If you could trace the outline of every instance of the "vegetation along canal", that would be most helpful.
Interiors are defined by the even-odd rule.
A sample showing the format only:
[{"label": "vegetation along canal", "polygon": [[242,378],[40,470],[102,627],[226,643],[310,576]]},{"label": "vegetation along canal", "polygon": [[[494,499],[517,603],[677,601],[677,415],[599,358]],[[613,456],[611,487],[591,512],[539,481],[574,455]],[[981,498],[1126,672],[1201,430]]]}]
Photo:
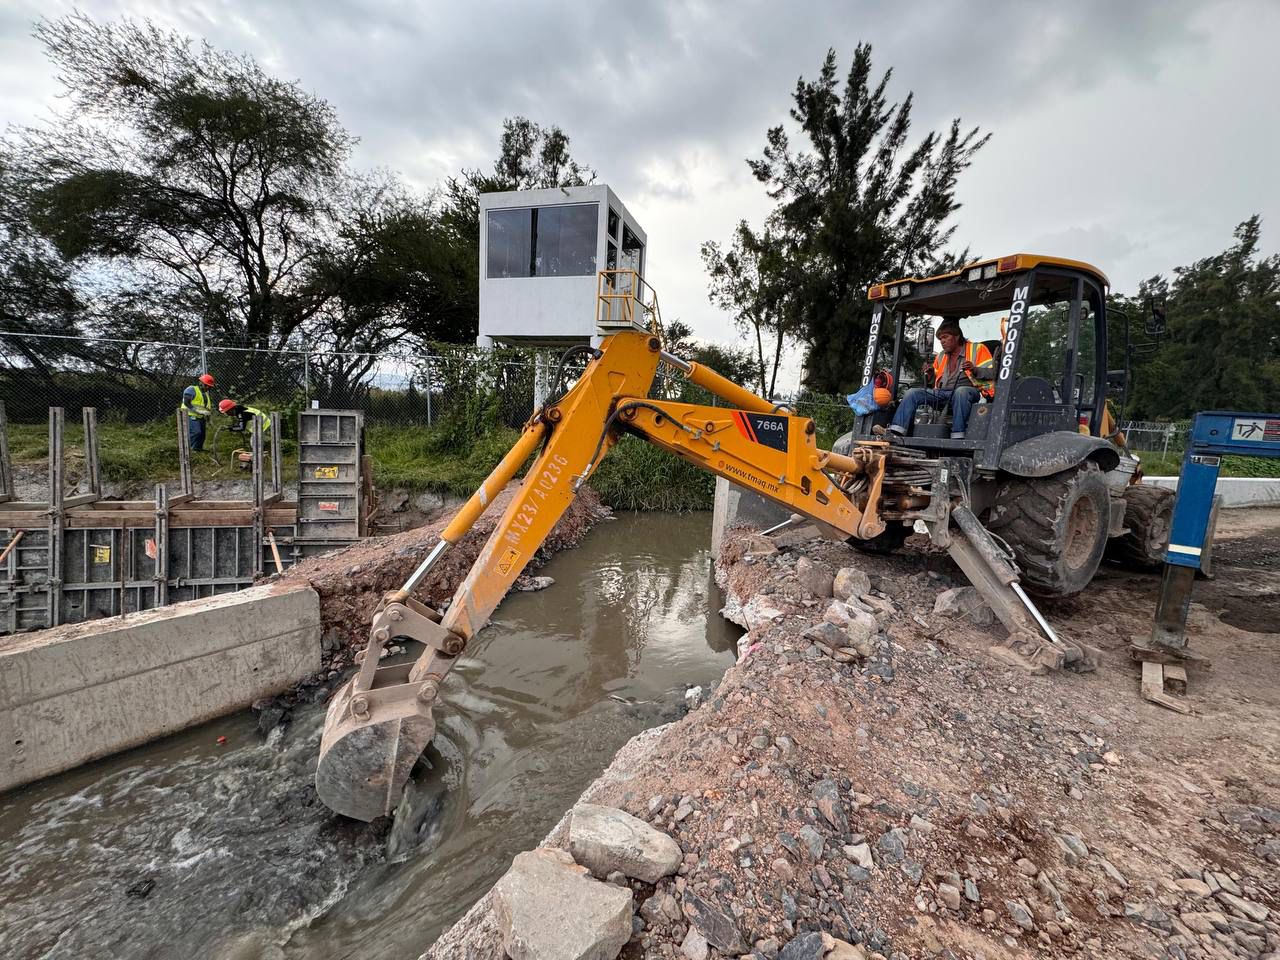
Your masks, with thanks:
[{"label": "vegetation along canal", "polygon": [[236,715],[0,797],[0,954],[6,957],[262,958],[414,958],[504,872],[515,852],[535,846],[624,742],[639,731],[680,715],[687,685],[708,685],[732,663],[738,630],[722,620],[708,552],[711,515],[628,514],[596,528],[579,548],[557,555],[542,571],[557,582],[542,592],[511,595],[449,680],[436,714],[440,729],[428,757],[436,769],[413,782],[394,823],[359,824],[328,814],[311,785],[323,716],[322,702],[296,708],[290,721],[264,737],[252,712]]}]

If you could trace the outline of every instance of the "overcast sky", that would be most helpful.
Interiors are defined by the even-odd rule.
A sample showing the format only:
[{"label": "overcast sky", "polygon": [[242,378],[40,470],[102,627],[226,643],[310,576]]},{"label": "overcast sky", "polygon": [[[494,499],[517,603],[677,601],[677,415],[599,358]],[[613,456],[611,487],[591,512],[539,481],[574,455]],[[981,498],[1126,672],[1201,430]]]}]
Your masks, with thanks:
[{"label": "overcast sky", "polygon": [[[205,0],[197,4],[86,1],[75,5],[96,18],[145,17],[255,59],[334,103],[345,126],[359,138],[355,165],[391,167],[423,190],[465,166],[491,166],[503,117],[520,114],[567,131],[575,157],[595,168],[648,231],[648,277],[659,291],[665,318],[681,317],[706,339],[736,340],[728,318],[708,304],[698,248],[705,239],[726,239],[740,217],[758,224],[771,204],[744,161],[760,152],[767,127],[785,120],[796,78],[815,76],[828,46],[837,49],[842,74],[858,41],[872,42],[877,69],[893,67],[892,96],[916,92],[915,135],[959,117],[994,134],[961,182],[957,240],[985,256],[1017,251],[1052,253],[1094,262],[1126,293],[1143,278],[1223,249],[1235,224],[1256,212],[1263,215],[1265,250],[1280,248],[1280,54],[1280,1],[1010,2],[659,2],[631,4],[440,2]],[[26,123],[47,113],[57,91],[49,64],[30,33],[35,18],[69,12],[73,5],[49,0],[0,0],[0,123]]]}]

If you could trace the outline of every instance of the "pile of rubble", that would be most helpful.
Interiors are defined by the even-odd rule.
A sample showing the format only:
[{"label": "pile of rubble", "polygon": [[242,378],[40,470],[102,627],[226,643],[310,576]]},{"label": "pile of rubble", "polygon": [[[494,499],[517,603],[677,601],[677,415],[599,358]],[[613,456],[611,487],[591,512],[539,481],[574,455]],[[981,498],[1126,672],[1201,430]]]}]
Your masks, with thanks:
[{"label": "pile of rubble", "polygon": [[[1123,648],[1146,615],[1133,592],[1154,590],[1153,578],[1099,583],[1086,600],[1063,602],[1050,611],[1062,628],[1102,649],[1107,660],[1097,674],[1020,674],[986,653],[1004,630],[945,558],[920,549],[894,558],[865,558],[847,546],[788,534],[774,542],[737,530],[723,544],[716,574],[726,594],[725,614],[744,626],[739,662],[685,719],[635,739],[586,795],[667,856],[660,877],[588,854],[572,835],[576,812],[547,841],[563,852],[523,855],[503,881],[427,957],[612,957],[745,957],[822,960],[1044,956],[1280,959],[1280,765],[1275,748],[1280,701],[1255,702],[1241,721],[1211,709],[1171,730],[1167,713],[1140,700]],[[537,947],[517,921],[540,913],[565,929],[588,913],[575,909],[590,888],[599,938],[581,949]],[[565,878],[557,912],[536,897],[553,874]],[[1240,643],[1227,629],[1212,642]]]}]

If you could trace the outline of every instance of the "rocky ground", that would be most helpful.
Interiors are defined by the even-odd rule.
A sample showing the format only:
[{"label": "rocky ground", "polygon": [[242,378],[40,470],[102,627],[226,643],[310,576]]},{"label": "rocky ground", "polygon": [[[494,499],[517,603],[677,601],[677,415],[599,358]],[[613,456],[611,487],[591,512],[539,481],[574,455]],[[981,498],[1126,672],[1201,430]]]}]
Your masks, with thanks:
[{"label": "rocky ground", "polygon": [[[635,739],[583,798],[632,815],[679,844],[680,864],[655,883],[626,870],[611,872],[614,887],[631,891],[632,929],[621,957],[903,957],[1280,957],[1280,644],[1280,509],[1225,512],[1220,527],[1216,580],[1198,582],[1190,620],[1191,643],[1213,666],[1191,670],[1187,717],[1142,701],[1127,641],[1149,632],[1159,578],[1106,568],[1084,595],[1042,606],[1058,630],[1104,651],[1097,673],[1029,676],[992,658],[986,650],[1002,631],[983,606],[946,592],[964,580],[946,556],[915,536],[901,555],[882,559],[790,532],[777,548],[746,531],[733,531],[722,550],[719,574],[727,593],[726,613],[747,626],[740,660],[706,701],[683,720]],[[522,937],[512,885],[531,869],[576,871],[568,817],[546,841],[568,852],[525,863],[432,948],[431,957],[550,956]],[[617,920],[610,912],[608,934],[586,956],[614,956]]]}]

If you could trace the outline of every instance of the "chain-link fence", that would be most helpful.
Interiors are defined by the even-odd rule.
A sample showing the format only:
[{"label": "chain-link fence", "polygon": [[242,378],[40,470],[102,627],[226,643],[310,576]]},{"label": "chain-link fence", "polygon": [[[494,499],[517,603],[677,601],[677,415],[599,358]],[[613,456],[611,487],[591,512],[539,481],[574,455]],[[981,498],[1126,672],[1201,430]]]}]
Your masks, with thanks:
[{"label": "chain-link fence", "polygon": [[[518,428],[529,418],[538,402],[570,382],[582,368],[583,356],[562,367],[560,353],[503,347],[488,349],[450,343],[376,354],[299,349],[270,350],[164,342],[85,337],[25,337],[41,341],[39,353],[19,349],[12,334],[0,334],[0,395],[11,423],[44,423],[49,407],[96,407],[102,420],[140,424],[169,418],[181,401],[183,390],[205,371],[215,376],[214,402],[226,398],[291,415],[317,401],[322,407],[364,410],[367,423],[428,426],[460,432],[459,442],[489,423]],[[819,443],[827,445],[854,425],[854,415],[842,397],[803,393],[776,397],[773,401],[817,422]],[[656,398],[722,406],[724,402],[663,367],[651,393]]]},{"label": "chain-link fence", "polygon": [[1183,455],[1190,435],[1191,420],[1165,422],[1155,421],[1126,421],[1120,425],[1129,449],[1139,453],[1152,453],[1159,454],[1162,460],[1171,457],[1178,459]]}]

